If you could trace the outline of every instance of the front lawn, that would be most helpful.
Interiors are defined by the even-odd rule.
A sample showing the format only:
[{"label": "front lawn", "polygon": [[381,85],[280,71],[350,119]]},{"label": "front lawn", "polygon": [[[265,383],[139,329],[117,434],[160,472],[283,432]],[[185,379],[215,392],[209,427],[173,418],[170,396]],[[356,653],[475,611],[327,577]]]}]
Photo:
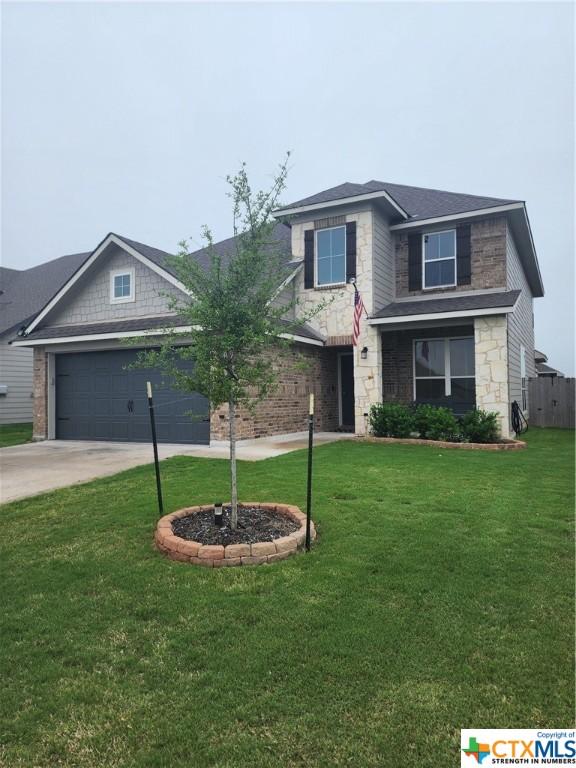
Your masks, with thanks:
[{"label": "front lawn", "polygon": [[[106,479],[2,507],[0,617],[1,730],[0,765],[12,768],[140,768],[336,766],[373,767],[451,766],[459,764],[460,727],[568,727],[573,716],[573,431],[532,429],[527,451],[495,453],[343,441],[316,449],[314,513],[320,535],[313,552],[270,566],[208,570],[163,559],[151,546],[156,511],[153,467],[142,467]],[[228,496],[227,462],[180,457],[162,463],[167,511]],[[305,504],[306,453],[299,452],[262,462],[239,464],[242,498]]]},{"label": "front lawn", "polygon": [[0,447],[5,447],[30,442],[32,438],[32,423],[20,423],[16,424],[8,424],[0,425]]}]

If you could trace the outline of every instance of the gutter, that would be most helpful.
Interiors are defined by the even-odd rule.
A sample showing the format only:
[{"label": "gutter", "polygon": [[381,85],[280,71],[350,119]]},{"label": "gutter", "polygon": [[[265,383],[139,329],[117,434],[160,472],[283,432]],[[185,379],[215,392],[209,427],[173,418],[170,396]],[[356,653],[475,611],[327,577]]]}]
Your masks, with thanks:
[{"label": "gutter", "polygon": [[378,325],[407,323],[421,321],[437,320],[442,321],[446,319],[463,318],[507,314],[513,312],[516,305],[516,301],[514,305],[506,307],[496,307],[471,310],[458,310],[446,312],[424,313],[413,315],[399,315],[380,318],[371,318],[367,321],[369,325]]}]

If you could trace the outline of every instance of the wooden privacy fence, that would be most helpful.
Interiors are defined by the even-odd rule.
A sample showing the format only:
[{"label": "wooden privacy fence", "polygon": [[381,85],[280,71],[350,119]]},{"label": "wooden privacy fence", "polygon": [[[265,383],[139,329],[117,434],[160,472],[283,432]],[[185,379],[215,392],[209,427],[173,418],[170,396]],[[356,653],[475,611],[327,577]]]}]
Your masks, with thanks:
[{"label": "wooden privacy fence", "polygon": [[538,377],[529,379],[529,423],[535,426],[544,427],[575,428],[575,379],[560,377]]}]

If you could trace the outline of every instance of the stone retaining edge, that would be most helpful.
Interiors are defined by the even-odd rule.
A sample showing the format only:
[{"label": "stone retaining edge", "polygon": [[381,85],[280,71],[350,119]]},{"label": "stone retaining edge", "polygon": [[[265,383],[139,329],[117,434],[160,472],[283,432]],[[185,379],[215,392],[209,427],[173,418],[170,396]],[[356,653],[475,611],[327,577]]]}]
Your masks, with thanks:
[{"label": "stone retaining edge", "polygon": [[[306,516],[297,506],[284,504],[253,502],[241,502],[242,506],[266,509],[286,516],[299,523],[301,528],[287,536],[276,539],[271,542],[258,542],[253,544],[205,545],[195,541],[189,541],[174,535],[172,528],[173,520],[203,511],[214,510],[214,505],[201,505],[181,509],[160,518],[157,524],[154,539],[157,549],[171,559],[204,567],[228,567],[271,563],[288,558],[304,547],[306,531]],[[316,529],[311,521],[311,540],[316,539]]]},{"label": "stone retaining edge", "polygon": [[467,450],[477,450],[500,451],[520,450],[526,448],[527,444],[523,441],[511,439],[496,443],[466,443],[458,442],[440,441],[417,438],[399,438],[385,437],[363,436],[358,439],[364,442],[400,444],[423,445],[434,446],[442,448],[453,448]]}]

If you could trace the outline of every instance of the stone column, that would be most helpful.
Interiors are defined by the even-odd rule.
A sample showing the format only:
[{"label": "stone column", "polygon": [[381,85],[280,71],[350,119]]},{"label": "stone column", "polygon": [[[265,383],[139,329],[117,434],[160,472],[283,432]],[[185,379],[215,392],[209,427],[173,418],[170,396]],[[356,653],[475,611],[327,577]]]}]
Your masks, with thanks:
[{"label": "stone column", "polygon": [[47,356],[44,347],[35,347],[33,351],[33,440],[38,441],[47,439],[48,433],[48,387]]},{"label": "stone column", "polygon": [[[368,325],[366,319],[362,319],[361,331],[357,346],[354,350],[354,384],[355,406],[355,433],[361,435],[367,434],[369,427],[367,415],[371,405],[382,402],[382,343],[380,333],[376,327]],[[367,346],[367,359],[362,359],[361,350]]]},{"label": "stone column", "polygon": [[498,413],[502,438],[510,438],[510,431],[508,375],[507,315],[477,317],[474,319],[475,343],[476,407],[486,411],[494,411]]}]

